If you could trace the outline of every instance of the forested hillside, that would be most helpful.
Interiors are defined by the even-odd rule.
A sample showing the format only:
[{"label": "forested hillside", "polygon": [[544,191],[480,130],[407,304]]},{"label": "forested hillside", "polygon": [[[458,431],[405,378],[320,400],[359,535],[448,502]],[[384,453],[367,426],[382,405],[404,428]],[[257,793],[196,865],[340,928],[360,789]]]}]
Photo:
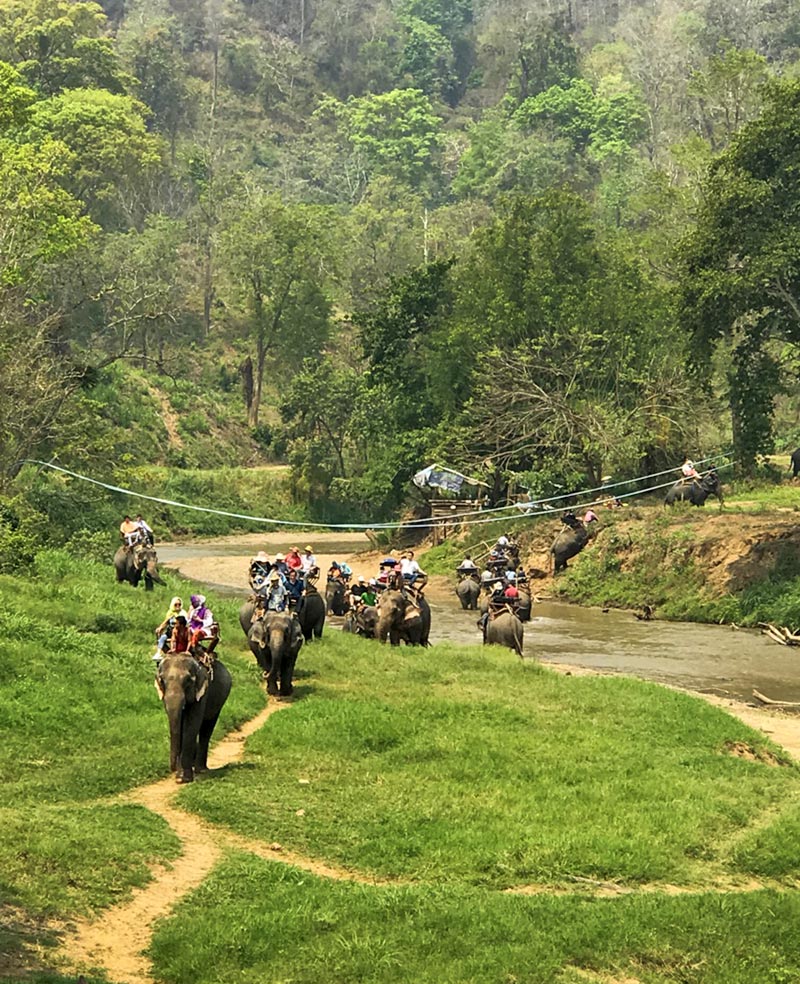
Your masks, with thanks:
[{"label": "forested hillside", "polygon": [[437,458],[481,476],[500,494],[511,480],[538,492],[595,481],[605,474],[634,475],[735,442],[738,465],[747,471],[762,452],[800,440],[796,396],[799,330],[800,9],[789,0],[655,0],[647,2],[548,0],[0,0],[0,479],[7,495],[0,527],[19,523],[16,478],[22,458],[45,458],[110,478],[138,462],[202,468],[287,460],[298,501],[337,504],[342,516],[377,517],[401,505],[411,472]]}]

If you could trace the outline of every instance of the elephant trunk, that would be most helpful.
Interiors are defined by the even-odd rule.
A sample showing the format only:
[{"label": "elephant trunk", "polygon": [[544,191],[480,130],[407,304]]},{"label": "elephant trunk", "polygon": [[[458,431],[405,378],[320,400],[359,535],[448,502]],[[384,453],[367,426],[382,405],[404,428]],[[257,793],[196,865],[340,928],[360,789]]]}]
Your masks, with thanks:
[{"label": "elephant trunk", "polygon": [[159,574],[156,561],[149,561],[147,564],[147,573],[153,582],[163,585],[164,583]]},{"label": "elephant trunk", "polygon": [[185,697],[182,691],[178,693],[166,693],[164,700],[164,706],[168,717],[170,734],[170,767],[172,772],[180,771],[181,763],[183,720],[185,705]]}]

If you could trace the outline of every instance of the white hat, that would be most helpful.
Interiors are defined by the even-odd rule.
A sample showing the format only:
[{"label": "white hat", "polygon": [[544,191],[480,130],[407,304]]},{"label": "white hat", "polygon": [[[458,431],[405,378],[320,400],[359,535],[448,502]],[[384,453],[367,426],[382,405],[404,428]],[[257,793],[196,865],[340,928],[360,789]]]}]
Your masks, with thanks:
[{"label": "white hat", "polygon": [[377,582],[376,579],[372,578],[369,581],[369,585],[372,586],[377,586]]},{"label": "white hat", "polygon": [[496,582],[495,582],[493,586],[494,590],[499,590],[503,588],[503,586],[502,582],[498,581]]},{"label": "white hat", "polygon": [[269,581],[280,581],[280,575],[278,571],[273,569],[269,575]]},{"label": "white hat", "polygon": [[269,562],[269,558],[267,553],[262,550],[257,553],[254,560],[264,562]]},{"label": "white hat", "polygon": [[283,553],[278,553],[274,556],[276,561],[280,561],[285,559]]},{"label": "white hat", "polygon": [[362,583],[365,583],[366,580],[364,576],[362,575],[358,575],[358,581]]}]

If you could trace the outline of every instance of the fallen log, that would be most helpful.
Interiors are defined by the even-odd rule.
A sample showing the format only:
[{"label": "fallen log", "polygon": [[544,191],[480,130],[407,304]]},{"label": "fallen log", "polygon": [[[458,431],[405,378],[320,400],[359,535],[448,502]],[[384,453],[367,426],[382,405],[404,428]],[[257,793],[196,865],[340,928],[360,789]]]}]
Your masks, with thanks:
[{"label": "fallen log", "polygon": [[779,628],[771,623],[758,623],[762,630],[762,634],[766,635],[774,641],[785,646],[795,646],[800,645],[800,636],[792,632],[786,627]]},{"label": "fallen log", "polygon": [[800,702],[777,701],[769,698],[754,688],[752,692],[754,697],[766,705],[780,707],[800,707]]}]

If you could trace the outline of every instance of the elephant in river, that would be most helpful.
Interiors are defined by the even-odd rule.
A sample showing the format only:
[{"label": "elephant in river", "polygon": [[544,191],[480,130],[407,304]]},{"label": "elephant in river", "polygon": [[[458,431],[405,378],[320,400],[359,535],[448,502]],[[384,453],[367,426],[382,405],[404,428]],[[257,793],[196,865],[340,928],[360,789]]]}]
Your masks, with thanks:
[{"label": "elephant in river", "polygon": [[307,583],[305,596],[298,611],[299,622],[305,641],[310,641],[314,639],[321,639],[326,615],[326,603],[313,584]]},{"label": "elephant in river", "polygon": [[345,582],[339,578],[328,580],[326,590],[326,604],[328,613],[338,616],[344,615],[347,610],[347,588]]},{"label": "elephant in river", "polygon": [[712,495],[717,497],[723,506],[723,497],[721,485],[718,474],[715,470],[710,470],[701,480],[680,480],[668,490],[664,501],[664,505],[670,505],[680,501],[686,501],[696,506],[703,506],[707,498]]},{"label": "elephant in river", "polygon": [[278,612],[268,612],[253,619],[248,635],[248,642],[253,653],[267,680],[267,693],[273,696],[288,697],[293,694],[293,675],[298,654],[303,644],[303,635],[297,618],[290,614]]},{"label": "elephant in river", "polygon": [[462,610],[475,610],[477,607],[478,598],[480,594],[480,582],[473,577],[464,577],[458,584],[455,590],[461,604]]},{"label": "elephant in river", "polygon": [[516,614],[507,609],[488,618],[484,626],[484,644],[492,644],[504,646],[514,650],[521,657],[523,653],[523,624]]},{"label": "elephant in river", "polygon": [[531,595],[527,589],[520,587],[518,590],[518,601],[517,614],[521,622],[530,622],[532,606],[532,599]]},{"label": "elephant in river", "polygon": [[116,571],[116,577],[118,584],[127,581],[136,588],[144,576],[145,591],[153,591],[153,582],[163,585],[157,566],[158,558],[155,550],[151,545],[144,543],[139,543],[133,546],[120,546],[116,552],[113,560]]},{"label": "elephant in river", "polygon": [[417,645],[428,646],[431,621],[430,607],[426,599],[420,595],[414,598],[399,590],[388,588],[379,596],[377,608],[378,616],[376,635],[384,644],[388,638],[392,646],[398,646],[402,640],[409,645]]},{"label": "elephant in river", "polygon": [[193,782],[195,774],[206,770],[209,741],[223,706],[229,695],[232,684],[230,673],[221,661],[214,661],[213,674],[195,658],[185,653],[165,655],[159,664],[156,676],[156,686],[168,718],[170,734],[170,769],[175,772],[179,783]]},{"label": "elephant in river", "polygon": [[581,552],[589,539],[589,532],[581,523],[578,528],[566,527],[559,532],[555,538],[550,550],[554,563],[554,575],[567,568],[567,561]]}]

